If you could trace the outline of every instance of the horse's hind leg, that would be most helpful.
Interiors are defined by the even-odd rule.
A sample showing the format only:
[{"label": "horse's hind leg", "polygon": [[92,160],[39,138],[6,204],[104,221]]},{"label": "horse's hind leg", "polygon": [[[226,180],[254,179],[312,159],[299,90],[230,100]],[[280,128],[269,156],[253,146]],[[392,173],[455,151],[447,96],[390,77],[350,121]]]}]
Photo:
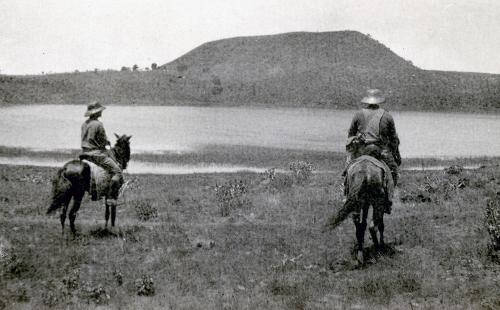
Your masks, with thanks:
[{"label": "horse's hind leg", "polygon": [[64,203],[63,208],[60,215],[60,219],[62,231],[62,235],[64,235],[64,230],[65,222],[67,214],[67,212],[69,201],[65,202]]},{"label": "horse's hind leg", "polygon": [[76,230],[75,225],[76,215],[80,207],[82,198],[83,198],[85,192],[82,190],[78,190],[74,195],[73,199],[73,203],[69,213],[70,227],[73,234],[74,235],[76,234]]},{"label": "horse's hind leg", "polygon": [[64,199],[61,199],[63,200],[59,202],[61,203],[63,207],[60,215],[60,219],[62,232],[62,235],[64,235],[65,221],[66,220],[68,207],[71,201],[72,197],[72,195],[70,194],[65,194]]},{"label": "horse's hind leg", "polygon": [[[380,246],[379,239],[377,235],[377,231],[379,228],[378,226],[379,222],[379,218],[380,218],[382,214],[384,209],[381,209],[378,207],[383,205],[383,203],[381,204],[374,203],[372,206],[372,219],[370,223],[369,231],[374,245],[375,249],[379,250]],[[383,239],[380,239],[380,242],[383,242]]]},{"label": "horse's hind leg", "polygon": [[364,250],[363,252],[364,244],[364,237],[366,229],[367,223],[366,221],[367,215],[364,209],[363,208],[362,215],[358,212],[353,214],[353,219],[356,229],[357,248],[356,251],[356,258],[359,263],[364,263]]},{"label": "horse's hind leg", "polygon": [[[385,246],[384,239],[384,224],[383,220],[384,212],[384,204],[382,200],[379,205],[375,205],[373,209],[373,216],[372,225],[370,228],[370,232],[374,241],[374,244],[377,249],[383,251]],[[379,234],[379,239],[376,243],[375,241],[377,237],[376,231],[378,230]]]},{"label": "horse's hind leg", "polygon": [[377,236],[377,228],[374,226],[376,225],[374,220],[372,220],[370,224],[369,231],[374,245],[378,250],[379,246],[379,242]]}]

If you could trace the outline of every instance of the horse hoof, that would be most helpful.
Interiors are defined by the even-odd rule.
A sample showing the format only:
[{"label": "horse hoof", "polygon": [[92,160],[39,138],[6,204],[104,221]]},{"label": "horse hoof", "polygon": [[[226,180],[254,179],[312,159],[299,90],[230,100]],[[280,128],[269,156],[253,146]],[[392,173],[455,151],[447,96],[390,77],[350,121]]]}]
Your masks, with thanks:
[{"label": "horse hoof", "polygon": [[378,250],[380,253],[384,253],[386,249],[385,244],[380,244],[378,248]]},{"label": "horse hoof", "polygon": [[356,256],[356,260],[360,266],[361,265],[364,263],[364,256],[363,251],[357,251]]}]

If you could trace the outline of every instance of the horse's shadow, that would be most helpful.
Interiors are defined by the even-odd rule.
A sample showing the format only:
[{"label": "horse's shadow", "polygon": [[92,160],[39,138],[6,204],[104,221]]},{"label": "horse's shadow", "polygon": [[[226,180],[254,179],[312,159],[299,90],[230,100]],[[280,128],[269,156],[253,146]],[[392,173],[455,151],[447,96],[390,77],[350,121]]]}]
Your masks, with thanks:
[{"label": "horse's shadow", "polygon": [[89,236],[95,239],[99,239],[114,238],[119,237],[120,233],[112,230],[110,230],[107,228],[100,227],[96,227],[96,228],[90,230],[88,233]]},{"label": "horse's shadow", "polygon": [[365,253],[365,262],[366,260],[365,266],[368,262],[368,264],[372,264],[376,263],[379,259],[383,257],[390,258],[395,256],[398,252],[395,247],[395,243],[387,243],[382,250],[378,248],[373,245],[364,249]]},{"label": "horse's shadow", "polygon": [[63,235],[63,239],[67,242],[71,242],[84,245],[89,243],[91,240],[100,239],[108,239],[120,237],[120,232],[115,232],[106,228],[97,227],[84,232],[80,231],[76,231],[75,233],[71,234],[67,234]]},{"label": "horse's shadow", "polygon": [[335,272],[355,270],[359,269],[363,269],[375,264],[382,259],[387,258],[392,258],[396,256],[402,252],[396,249],[396,247],[399,244],[396,242],[385,243],[385,246],[383,250],[377,248],[373,245],[369,246],[364,249],[364,255],[365,259],[363,265],[356,261],[356,244],[354,244],[351,250],[351,259],[349,260],[344,259],[331,261],[328,266],[330,270]]}]

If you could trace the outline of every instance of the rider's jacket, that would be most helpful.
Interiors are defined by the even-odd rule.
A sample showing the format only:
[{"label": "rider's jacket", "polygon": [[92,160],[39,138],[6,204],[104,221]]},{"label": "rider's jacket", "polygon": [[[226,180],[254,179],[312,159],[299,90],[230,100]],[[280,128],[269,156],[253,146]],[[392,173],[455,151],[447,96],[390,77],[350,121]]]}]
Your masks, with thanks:
[{"label": "rider's jacket", "polygon": [[350,125],[348,136],[349,138],[356,137],[360,137],[366,145],[374,144],[390,152],[395,158],[399,159],[399,139],[397,135],[393,118],[390,114],[377,106],[369,106],[369,107],[361,110],[356,113]]},{"label": "rider's jacket", "polygon": [[95,119],[89,119],[83,123],[81,129],[81,146],[84,153],[102,152],[106,152],[106,145],[109,143],[102,123]]}]

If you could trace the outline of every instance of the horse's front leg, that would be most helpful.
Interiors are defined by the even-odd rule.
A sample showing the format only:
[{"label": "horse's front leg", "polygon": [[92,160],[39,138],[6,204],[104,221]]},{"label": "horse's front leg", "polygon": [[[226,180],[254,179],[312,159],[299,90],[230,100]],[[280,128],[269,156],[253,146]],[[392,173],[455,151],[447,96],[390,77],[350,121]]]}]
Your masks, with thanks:
[{"label": "horse's front leg", "polygon": [[115,227],[116,211],[116,204],[112,204],[111,209],[111,223],[112,227]]},{"label": "horse's front leg", "polygon": [[115,226],[116,212],[116,200],[114,199],[106,199],[105,203],[106,205],[106,211],[105,215],[106,223],[106,229],[108,226],[108,222],[111,215],[111,226],[113,227]]},{"label": "horse's front leg", "polygon": [[110,207],[106,198],[105,203],[105,225],[106,229],[108,227],[108,223],[110,215]]}]

